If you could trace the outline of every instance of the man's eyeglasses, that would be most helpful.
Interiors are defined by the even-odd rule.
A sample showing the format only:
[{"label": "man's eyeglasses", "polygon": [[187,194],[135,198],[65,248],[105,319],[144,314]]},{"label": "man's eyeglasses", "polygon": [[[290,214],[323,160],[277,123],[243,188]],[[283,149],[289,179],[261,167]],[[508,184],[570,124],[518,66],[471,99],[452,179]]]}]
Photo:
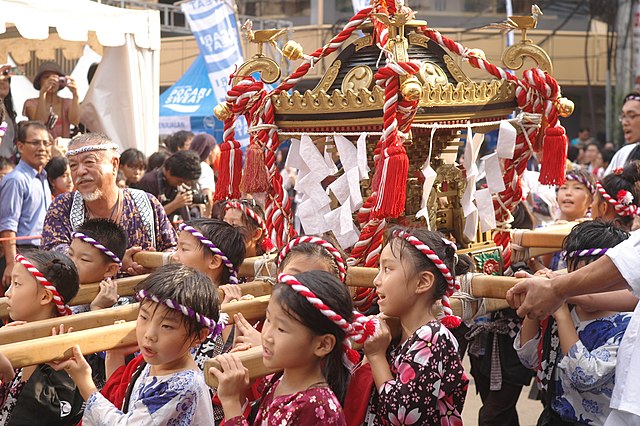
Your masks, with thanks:
[{"label": "man's eyeglasses", "polygon": [[50,147],[54,144],[50,140],[34,139],[36,140],[26,141],[22,141],[22,143],[30,145],[34,147],[36,147],[40,145],[42,145],[45,147]]},{"label": "man's eyeglasses", "polygon": [[621,123],[625,121],[631,122],[632,121],[638,117],[640,116],[640,114],[620,114],[618,117],[618,121]]}]

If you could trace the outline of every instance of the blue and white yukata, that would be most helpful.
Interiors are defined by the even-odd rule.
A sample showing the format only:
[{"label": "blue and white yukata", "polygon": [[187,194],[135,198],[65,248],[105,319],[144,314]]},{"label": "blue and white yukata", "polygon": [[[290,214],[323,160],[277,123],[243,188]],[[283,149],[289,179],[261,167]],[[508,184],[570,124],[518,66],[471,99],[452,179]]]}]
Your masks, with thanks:
[{"label": "blue and white yukata", "polygon": [[[593,425],[603,425],[610,412],[611,397],[614,387],[617,355],[621,340],[631,319],[631,313],[617,313],[603,318],[581,321],[573,309],[571,314],[579,339],[570,349],[567,355],[563,356],[559,351],[555,370],[553,376],[553,383],[549,385],[552,391],[551,409],[565,421]],[[540,334],[523,345],[520,342],[520,332],[514,342],[514,347],[523,365],[534,370],[539,366],[538,350],[542,336]]]},{"label": "blue and white yukata", "polygon": [[186,370],[165,376],[150,376],[150,365],[146,365],[138,378],[133,385],[126,413],[118,409],[102,395],[98,391],[91,395],[87,401],[83,418],[83,426],[162,425],[173,426],[214,425],[213,411],[210,394],[208,388],[200,371]]}]

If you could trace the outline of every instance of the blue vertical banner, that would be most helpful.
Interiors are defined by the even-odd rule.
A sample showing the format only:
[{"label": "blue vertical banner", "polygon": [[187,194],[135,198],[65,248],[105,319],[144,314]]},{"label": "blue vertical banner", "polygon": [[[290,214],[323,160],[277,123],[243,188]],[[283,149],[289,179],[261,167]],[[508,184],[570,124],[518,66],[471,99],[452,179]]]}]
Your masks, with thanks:
[{"label": "blue vertical banner", "polygon": [[[208,75],[217,103],[224,102],[228,90],[229,76],[244,62],[235,13],[229,2],[222,0],[193,0],[181,4],[181,8],[189,24],[204,59]],[[236,127],[236,139],[243,145],[248,144],[247,124],[244,118],[239,118]]]}]

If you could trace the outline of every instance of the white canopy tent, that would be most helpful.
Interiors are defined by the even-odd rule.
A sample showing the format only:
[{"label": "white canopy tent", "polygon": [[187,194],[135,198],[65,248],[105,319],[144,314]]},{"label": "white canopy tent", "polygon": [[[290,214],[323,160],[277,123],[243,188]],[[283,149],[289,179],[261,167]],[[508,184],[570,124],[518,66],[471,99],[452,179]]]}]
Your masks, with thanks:
[{"label": "white canopy tent", "polygon": [[54,49],[61,49],[68,59],[78,58],[82,55],[84,46],[88,44],[103,57],[82,105],[82,121],[90,130],[104,132],[124,149],[134,147],[149,155],[157,150],[158,145],[160,17],[157,11],[123,9],[104,5],[88,0],[0,0],[0,35],[15,27],[20,37],[0,39],[0,64],[8,62],[9,54],[19,66],[30,61],[32,50],[39,59],[54,59]]}]

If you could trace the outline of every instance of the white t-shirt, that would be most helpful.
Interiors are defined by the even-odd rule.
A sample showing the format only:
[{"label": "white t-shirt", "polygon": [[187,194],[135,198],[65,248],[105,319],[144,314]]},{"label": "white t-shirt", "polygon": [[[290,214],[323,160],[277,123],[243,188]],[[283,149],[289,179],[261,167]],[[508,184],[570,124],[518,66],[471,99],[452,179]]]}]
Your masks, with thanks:
[{"label": "white t-shirt", "polygon": [[209,189],[213,192],[215,192],[215,179],[213,170],[204,160],[201,164],[201,174],[199,180],[198,180],[200,188],[203,190],[205,189]]},{"label": "white t-shirt", "polygon": [[615,169],[624,167],[627,159],[632,150],[639,144],[637,143],[633,143],[624,146],[617,151],[614,155],[609,165],[605,171],[604,176],[611,174]]},{"label": "white t-shirt", "polygon": [[[619,347],[617,358],[616,375],[616,382],[611,401],[611,407],[613,411],[604,426],[640,425],[640,370],[637,366],[640,366],[640,302],[636,308]],[[607,252],[607,253],[629,285],[636,297],[640,297],[640,231],[631,232],[630,238]]]}]

